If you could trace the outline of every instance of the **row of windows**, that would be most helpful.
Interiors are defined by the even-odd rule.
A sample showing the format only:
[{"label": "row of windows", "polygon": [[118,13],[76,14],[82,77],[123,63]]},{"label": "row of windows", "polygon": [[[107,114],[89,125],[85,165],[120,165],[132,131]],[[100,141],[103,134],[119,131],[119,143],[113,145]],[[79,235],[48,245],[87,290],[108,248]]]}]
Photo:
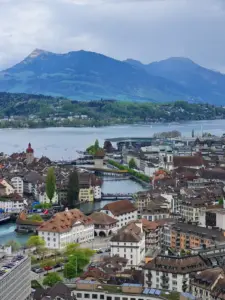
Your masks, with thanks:
[{"label": "row of windows", "polygon": [[[76,297],[79,299],[92,299],[109,300],[130,300],[128,299],[133,300],[146,300],[142,298],[130,298],[122,296],[107,296],[103,294],[91,294],[93,295],[86,293],[84,295],[81,293],[77,293]],[[148,298],[147,300],[149,300]]]}]

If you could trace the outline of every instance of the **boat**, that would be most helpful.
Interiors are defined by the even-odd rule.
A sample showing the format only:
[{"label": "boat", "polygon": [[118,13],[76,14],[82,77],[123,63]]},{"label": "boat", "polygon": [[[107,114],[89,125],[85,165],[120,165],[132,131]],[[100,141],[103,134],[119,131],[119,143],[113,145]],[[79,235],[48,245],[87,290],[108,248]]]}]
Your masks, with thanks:
[{"label": "boat", "polygon": [[0,225],[4,223],[9,222],[11,219],[9,215],[1,214],[0,215]]}]

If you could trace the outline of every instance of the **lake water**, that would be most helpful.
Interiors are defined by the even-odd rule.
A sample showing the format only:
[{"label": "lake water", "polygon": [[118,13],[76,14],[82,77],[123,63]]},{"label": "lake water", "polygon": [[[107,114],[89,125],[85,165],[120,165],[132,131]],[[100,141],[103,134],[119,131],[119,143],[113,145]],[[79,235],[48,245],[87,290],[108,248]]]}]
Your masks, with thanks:
[{"label": "lake water", "polygon": [[[206,132],[210,132],[216,135],[222,135],[225,131],[225,120],[214,120],[212,121],[198,121],[186,122],[178,124],[164,124],[142,125],[135,125],[117,126],[97,128],[57,128],[35,129],[0,129],[0,138],[1,144],[0,151],[9,154],[16,152],[20,152],[25,150],[30,141],[37,157],[44,155],[53,160],[68,159],[73,159],[77,157],[77,150],[84,150],[98,138],[101,145],[105,139],[119,137],[151,137],[154,133],[171,130],[178,130],[185,136],[190,136],[193,129],[196,135],[201,133],[201,128]],[[138,183],[128,180],[122,181],[105,181],[102,187],[103,192],[108,193],[116,192],[121,193],[136,192],[144,188]],[[15,224],[9,223],[0,225],[0,244],[3,244],[9,240],[16,240],[23,244],[26,242],[28,236],[15,233]],[[81,209],[87,212],[94,208],[98,209],[104,206],[108,202],[98,202],[96,203],[86,203]]]},{"label": "lake water", "polygon": [[225,120],[214,120],[212,121],[199,121],[185,122],[178,124],[164,124],[142,125],[136,125],[116,126],[96,128],[56,128],[34,129],[0,129],[0,136],[1,146],[0,151],[9,154],[16,152],[24,151],[26,148],[28,143],[31,142],[37,157],[44,155],[54,160],[67,159],[73,159],[77,157],[76,150],[84,150],[98,138],[101,145],[106,138],[125,137],[151,137],[154,133],[171,130],[177,130],[186,136],[191,136],[192,129],[194,129],[196,134],[201,133],[201,126],[203,131],[218,135],[222,135],[225,131]]}]

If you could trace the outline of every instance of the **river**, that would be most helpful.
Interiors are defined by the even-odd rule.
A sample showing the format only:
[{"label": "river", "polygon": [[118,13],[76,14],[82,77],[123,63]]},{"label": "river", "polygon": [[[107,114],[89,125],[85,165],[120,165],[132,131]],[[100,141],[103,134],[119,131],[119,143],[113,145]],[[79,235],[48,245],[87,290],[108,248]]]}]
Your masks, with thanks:
[{"label": "river", "polygon": [[[222,135],[225,131],[225,120],[215,120],[211,121],[199,121],[185,122],[178,124],[164,124],[142,125],[136,125],[116,126],[97,128],[56,128],[34,129],[0,129],[1,151],[8,154],[24,151],[30,141],[37,157],[44,155],[53,160],[66,159],[74,159],[77,155],[77,150],[84,150],[98,138],[101,145],[106,138],[125,137],[151,137],[154,133],[171,130],[178,130],[185,136],[190,136],[193,128],[196,134],[201,134],[201,127],[205,132],[209,132],[216,135]],[[116,192],[121,193],[136,192],[144,188],[138,183],[128,180],[122,181],[105,181],[101,190],[106,193]],[[15,224],[9,223],[0,225],[0,244],[3,244],[9,240],[16,240],[23,244],[25,243],[28,237],[25,235],[19,235],[14,232]],[[108,202],[98,202],[96,203],[86,203],[82,208],[83,212],[88,212],[94,208],[99,209]]]},{"label": "river", "polygon": [[[139,191],[145,189],[140,184],[129,179],[130,180],[107,181],[103,181],[102,190],[103,193],[135,193]],[[7,241],[11,240],[15,240],[21,244],[21,245],[25,244],[30,235],[25,234],[19,234],[14,231],[16,227],[15,223],[8,223],[0,225],[0,245],[4,245]],[[79,209],[85,213],[90,213],[95,210],[97,210],[101,208],[108,203],[112,202],[110,201],[104,201],[100,202],[88,203],[83,203]]]},{"label": "river", "polygon": [[116,126],[96,128],[55,128],[33,129],[0,129],[0,135],[1,147],[0,151],[10,154],[14,152],[19,152],[24,151],[30,141],[37,157],[41,157],[43,154],[53,160],[68,159],[74,159],[77,155],[76,150],[84,150],[97,139],[98,139],[101,145],[106,138],[125,137],[151,137],[154,133],[171,130],[177,130],[186,136],[190,136],[193,128],[196,134],[201,133],[201,126],[205,132],[211,132],[212,134],[221,135],[225,132],[225,120],[214,120],[210,121],[197,121],[185,122],[178,124],[163,124],[141,125],[134,125]]}]

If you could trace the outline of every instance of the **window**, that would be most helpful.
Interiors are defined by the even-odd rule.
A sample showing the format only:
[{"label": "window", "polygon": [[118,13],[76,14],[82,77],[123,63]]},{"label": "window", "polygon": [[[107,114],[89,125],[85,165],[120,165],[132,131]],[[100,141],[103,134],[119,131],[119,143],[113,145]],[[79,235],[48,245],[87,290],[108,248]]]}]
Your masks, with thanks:
[{"label": "window", "polygon": [[124,254],[124,258],[126,258],[126,254]]},{"label": "window", "polygon": [[107,296],[106,300],[112,300],[112,297],[111,296]]},{"label": "window", "polygon": [[92,294],[92,299],[98,299],[98,295],[96,294]]},{"label": "window", "polygon": [[133,257],[131,254],[130,256],[131,260]]},{"label": "window", "polygon": [[122,300],[128,300],[128,298],[124,297],[123,296]]},{"label": "window", "polygon": [[82,298],[82,294],[81,293],[77,293],[77,298]]},{"label": "window", "polygon": [[120,300],[120,297],[115,297],[114,300]]},{"label": "window", "polygon": [[104,295],[100,295],[100,299],[103,300],[104,300]]},{"label": "window", "polygon": [[85,299],[90,298],[90,294],[84,294],[84,298],[87,298]]}]

